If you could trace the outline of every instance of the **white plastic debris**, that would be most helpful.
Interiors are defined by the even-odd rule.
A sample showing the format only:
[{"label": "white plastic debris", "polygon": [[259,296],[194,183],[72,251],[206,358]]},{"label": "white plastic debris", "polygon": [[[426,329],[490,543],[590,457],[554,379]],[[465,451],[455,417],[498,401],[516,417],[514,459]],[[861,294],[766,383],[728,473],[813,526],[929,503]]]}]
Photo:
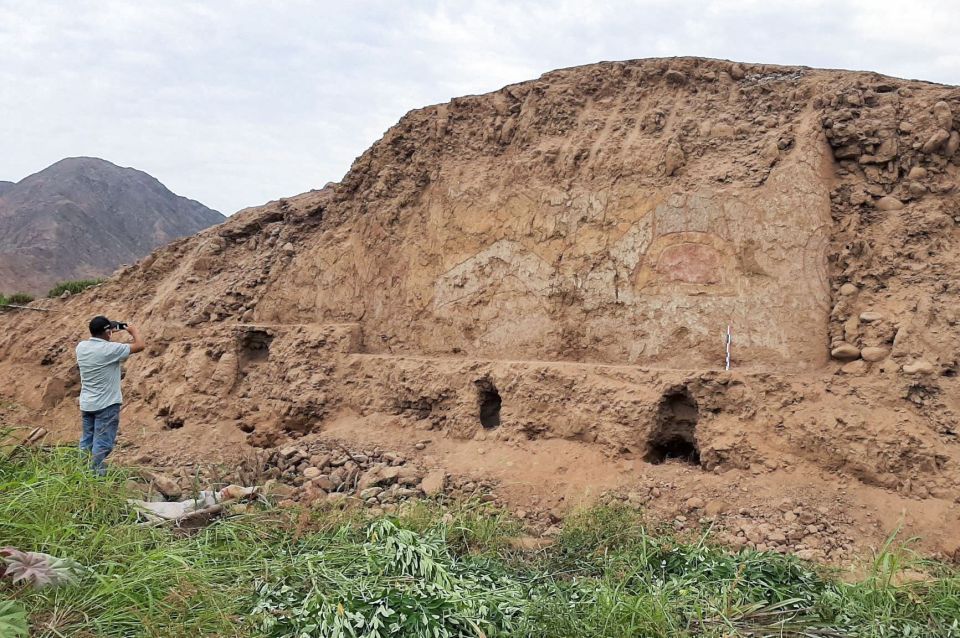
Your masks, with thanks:
[{"label": "white plastic debris", "polygon": [[151,502],[134,499],[128,499],[128,503],[135,506],[145,519],[150,523],[169,521],[177,522],[193,514],[205,511],[215,512],[211,511],[223,503],[237,500],[252,496],[257,493],[257,487],[245,487],[234,485],[230,485],[218,491],[205,490],[200,492],[197,497],[176,502]]}]

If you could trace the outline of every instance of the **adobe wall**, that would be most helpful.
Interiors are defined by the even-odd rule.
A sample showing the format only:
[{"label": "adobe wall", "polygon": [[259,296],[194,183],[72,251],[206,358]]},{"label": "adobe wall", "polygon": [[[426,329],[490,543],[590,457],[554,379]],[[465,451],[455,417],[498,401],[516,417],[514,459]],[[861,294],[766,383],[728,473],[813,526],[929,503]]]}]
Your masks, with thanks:
[{"label": "adobe wall", "polygon": [[419,203],[394,225],[381,214],[355,219],[325,236],[317,246],[295,260],[294,284],[260,302],[259,318],[269,321],[290,321],[290,308],[300,308],[299,321],[354,321],[362,324],[367,353],[450,355],[512,360],[571,360],[678,368],[719,368],[724,362],[723,333],[729,323],[734,331],[734,366],[749,369],[803,370],[822,366],[828,355],[827,320],[831,303],[825,260],[830,220],[829,179],[821,168],[828,150],[821,135],[809,134],[772,171],[762,186],[723,185],[707,179],[662,183],[641,179],[603,179],[597,176],[561,187],[535,176],[512,180],[510,171],[481,170],[485,181],[471,181],[470,167],[454,169],[436,176]]}]

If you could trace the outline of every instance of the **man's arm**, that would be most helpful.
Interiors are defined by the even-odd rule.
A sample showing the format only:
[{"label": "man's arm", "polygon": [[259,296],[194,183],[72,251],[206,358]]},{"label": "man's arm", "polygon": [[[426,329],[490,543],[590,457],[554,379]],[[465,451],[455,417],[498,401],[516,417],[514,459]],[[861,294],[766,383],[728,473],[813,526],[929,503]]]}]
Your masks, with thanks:
[{"label": "man's arm", "polygon": [[132,325],[128,325],[127,331],[134,339],[133,343],[129,344],[131,354],[140,352],[144,350],[146,346],[146,344],[138,329]]}]

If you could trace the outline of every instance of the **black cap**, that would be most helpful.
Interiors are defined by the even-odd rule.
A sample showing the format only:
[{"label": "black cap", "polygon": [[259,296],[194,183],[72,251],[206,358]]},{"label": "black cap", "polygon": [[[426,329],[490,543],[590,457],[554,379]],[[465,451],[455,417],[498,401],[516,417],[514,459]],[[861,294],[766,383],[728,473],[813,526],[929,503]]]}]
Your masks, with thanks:
[{"label": "black cap", "polygon": [[103,316],[96,316],[89,322],[89,328],[91,335],[96,335],[101,334],[112,327],[113,322],[112,322],[107,318]]}]

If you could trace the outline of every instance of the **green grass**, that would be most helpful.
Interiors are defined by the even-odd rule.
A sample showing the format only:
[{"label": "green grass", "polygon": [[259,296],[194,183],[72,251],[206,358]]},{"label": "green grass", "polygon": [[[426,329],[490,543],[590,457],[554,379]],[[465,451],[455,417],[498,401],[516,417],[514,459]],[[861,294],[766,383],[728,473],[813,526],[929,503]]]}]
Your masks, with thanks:
[{"label": "green grass", "polygon": [[4,306],[12,304],[17,305],[24,305],[33,301],[34,297],[26,293],[14,293],[7,296],[0,294],[0,306]]},{"label": "green grass", "polygon": [[97,279],[86,279],[61,282],[57,284],[48,292],[47,297],[52,298],[58,297],[68,291],[72,294],[77,294],[88,288],[99,284],[105,281],[102,277]]},{"label": "green grass", "polygon": [[[76,584],[53,590],[32,591],[0,583],[0,630],[16,636],[17,613],[26,612],[33,636],[110,637],[239,636],[480,636],[495,637],[758,636],[960,637],[960,575],[949,567],[923,562],[893,541],[879,553],[862,580],[844,584],[835,574],[782,555],[748,551],[734,553],[710,546],[706,539],[682,540],[648,531],[639,514],[626,508],[600,507],[569,518],[554,546],[531,554],[512,550],[506,540],[523,529],[516,520],[486,504],[414,504],[397,517],[370,520],[362,510],[322,509],[304,513],[266,508],[220,521],[194,534],[138,525],[125,504],[125,474],[118,470],[101,479],[88,473],[75,450],[57,449],[0,457],[0,544],[72,558],[87,567]],[[906,569],[932,574],[926,581],[898,584],[897,574]]]}]

